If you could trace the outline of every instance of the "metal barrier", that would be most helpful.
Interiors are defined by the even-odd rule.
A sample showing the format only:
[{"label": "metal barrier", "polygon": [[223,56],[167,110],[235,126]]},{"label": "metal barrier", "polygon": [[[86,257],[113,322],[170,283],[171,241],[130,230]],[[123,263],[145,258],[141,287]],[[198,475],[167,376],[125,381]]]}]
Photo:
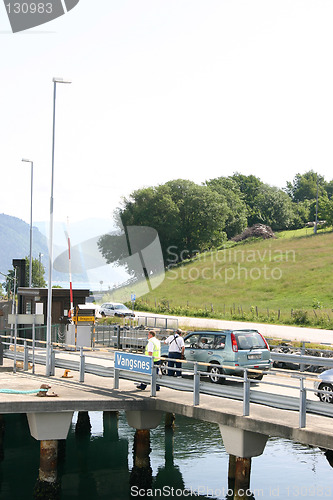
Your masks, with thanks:
[{"label": "metal barrier", "polygon": [[[298,386],[294,386],[263,380],[259,384],[297,389],[299,393],[299,397],[275,394],[272,401],[272,392],[262,392],[251,390],[251,384],[259,382],[250,378],[249,374],[261,374],[261,370],[243,369],[243,377],[215,373],[214,377],[229,379],[243,385],[239,387],[207,383],[201,380],[209,374],[206,370],[201,372],[199,368],[212,366],[206,363],[193,362],[185,360],[176,360],[182,363],[182,372],[193,377],[193,381],[187,378],[177,378],[158,375],[158,367],[154,366],[151,376],[115,369],[111,357],[101,357],[92,360],[92,355],[85,353],[82,347],[77,351],[66,353],[66,358],[62,357],[65,351],[57,351],[53,348],[60,344],[52,345],[51,360],[51,375],[55,374],[55,367],[79,371],[79,380],[82,384],[87,373],[101,376],[114,378],[114,388],[119,388],[120,379],[131,380],[151,384],[151,395],[156,396],[156,384],[173,389],[187,390],[193,392],[193,406],[200,405],[200,395],[205,394],[234,399],[243,401],[243,416],[249,416],[251,403],[263,404],[281,409],[299,411],[299,428],[306,428],[306,416],[308,412],[324,416],[333,417],[333,405],[331,404],[307,400],[307,392],[329,393],[326,391],[317,391],[305,387],[305,381],[313,381],[319,379],[297,374],[285,374],[275,371],[269,371],[270,375],[281,376],[292,379],[298,380]],[[46,343],[41,341],[35,341],[29,347],[29,341],[25,338],[23,347],[16,344],[12,345],[8,342],[2,342],[7,347],[4,351],[4,356],[14,360],[14,372],[18,360],[23,361],[23,370],[28,371],[30,360],[34,374],[36,363],[46,365],[46,349],[35,345]],[[109,361],[109,366],[102,366],[97,360],[105,360]],[[161,358],[166,363],[169,358]],[[91,352],[104,350],[95,349]],[[170,367],[171,371],[178,369]]]},{"label": "metal barrier", "polygon": [[138,316],[137,318],[138,322],[138,326],[142,326],[150,328],[172,329],[174,330],[178,329],[178,319],[176,318],[167,318],[151,316]]}]

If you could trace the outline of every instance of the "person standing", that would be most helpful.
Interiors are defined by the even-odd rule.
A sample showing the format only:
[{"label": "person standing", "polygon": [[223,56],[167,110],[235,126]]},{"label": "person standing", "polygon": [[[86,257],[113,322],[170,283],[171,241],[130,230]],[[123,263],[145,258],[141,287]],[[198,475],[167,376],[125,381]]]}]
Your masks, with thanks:
[{"label": "person standing", "polygon": [[[179,361],[172,361],[175,360],[183,359],[184,355],[185,347],[184,340],[181,335],[182,332],[179,328],[176,332],[165,339],[165,343],[169,345],[168,358],[173,358],[168,360],[168,376],[172,376],[181,377],[181,370],[180,372],[181,364]],[[177,370],[170,369],[175,367]]]},{"label": "person standing", "polygon": [[[154,364],[154,365],[158,365],[160,364],[160,360],[161,350],[160,341],[157,339],[154,331],[149,331],[148,334],[148,342],[145,349],[145,355],[147,355],[152,356]],[[141,383],[136,387],[142,390],[146,390],[147,384],[143,383]],[[160,386],[156,385],[156,391],[160,391]]]}]

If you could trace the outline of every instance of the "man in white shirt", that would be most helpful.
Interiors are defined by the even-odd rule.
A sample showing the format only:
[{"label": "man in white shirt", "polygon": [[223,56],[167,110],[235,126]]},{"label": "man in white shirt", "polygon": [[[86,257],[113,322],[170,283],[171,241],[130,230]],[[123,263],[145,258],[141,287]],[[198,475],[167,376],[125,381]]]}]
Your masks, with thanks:
[{"label": "man in white shirt", "polygon": [[[168,360],[168,376],[172,376],[181,377],[181,373],[180,369],[181,367],[181,363],[177,361],[173,361],[173,359],[182,359],[184,356],[185,347],[184,340],[181,335],[182,331],[178,329],[175,333],[166,338],[164,342],[169,345],[168,358],[173,358]],[[175,366],[176,370],[173,369]]]}]

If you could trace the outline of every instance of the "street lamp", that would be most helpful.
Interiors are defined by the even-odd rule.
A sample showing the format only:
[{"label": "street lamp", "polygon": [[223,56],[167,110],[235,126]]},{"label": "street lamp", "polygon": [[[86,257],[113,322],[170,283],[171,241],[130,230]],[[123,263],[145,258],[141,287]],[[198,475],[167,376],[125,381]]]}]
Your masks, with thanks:
[{"label": "street lamp", "polygon": [[56,99],[56,83],[66,83],[70,85],[71,81],[56,77],[53,80],[53,124],[52,147],[52,160],[51,183],[50,210],[49,239],[49,257],[48,280],[48,297],[47,314],[46,351],[46,374],[47,376],[51,375],[51,337],[52,315],[52,277],[53,255],[53,203],[54,199],[53,197],[54,175],[54,162],[55,140],[55,121]]},{"label": "street lamp", "polygon": [[32,286],[32,213],[33,193],[33,161],[26,159],[22,159],[23,162],[27,162],[31,164],[31,196],[30,217],[30,243],[29,262],[29,288],[33,287]]}]

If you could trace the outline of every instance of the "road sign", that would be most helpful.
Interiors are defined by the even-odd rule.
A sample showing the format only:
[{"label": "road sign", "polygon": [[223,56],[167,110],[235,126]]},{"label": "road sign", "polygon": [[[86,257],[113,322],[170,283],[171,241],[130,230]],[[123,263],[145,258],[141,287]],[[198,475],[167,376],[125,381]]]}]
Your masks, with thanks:
[{"label": "road sign", "polygon": [[152,357],[150,356],[134,354],[123,352],[115,352],[115,360],[114,364],[116,370],[117,369],[135,372],[142,373],[150,375],[152,374]]},{"label": "road sign", "polygon": [[44,324],[44,315],[42,314],[18,314],[16,315],[12,314],[8,314],[8,324],[15,324],[16,322],[16,316],[17,318],[17,324],[19,324],[26,325],[35,323],[36,325],[39,324]]},{"label": "road sign", "polygon": [[136,298],[136,295],[135,294],[131,294],[131,301],[134,302],[135,302]]}]

